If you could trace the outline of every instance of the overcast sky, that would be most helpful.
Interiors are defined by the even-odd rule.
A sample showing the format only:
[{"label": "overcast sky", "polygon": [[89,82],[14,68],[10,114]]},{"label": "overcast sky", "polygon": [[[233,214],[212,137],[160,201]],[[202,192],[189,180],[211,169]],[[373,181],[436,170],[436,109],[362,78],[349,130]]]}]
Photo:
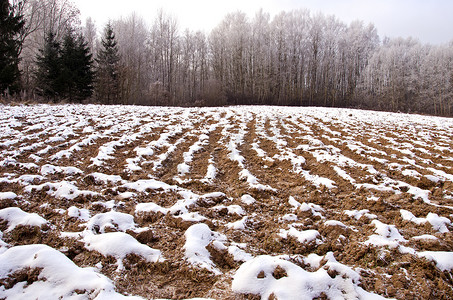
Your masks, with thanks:
[{"label": "overcast sky", "polygon": [[283,10],[287,11],[302,8],[308,8],[312,13],[321,12],[328,14],[333,14],[348,24],[352,21],[357,19],[374,23],[381,38],[385,36],[394,37],[400,36],[405,37],[411,36],[417,38],[422,42],[435,44],[446,43],[453,40],[453,0],[447,0],[259,0],[225,0],[221,1],[207,0],[129,0],[125,1],[111,0],[73,0],[81,12],[83,22],[89,15],[95,20],[98,27],[102,28],[109,18],[115,19],[121,16],[126,17],[134,11],[145,18],[150,25],[153,21],[157,11],[160,7],[167,13],[171,14],[177,18],[181,29],[203,30],[208,32],[219,23],[227,13],[240,10],[248,14],[251,19],[260,8],[272,16]]}]

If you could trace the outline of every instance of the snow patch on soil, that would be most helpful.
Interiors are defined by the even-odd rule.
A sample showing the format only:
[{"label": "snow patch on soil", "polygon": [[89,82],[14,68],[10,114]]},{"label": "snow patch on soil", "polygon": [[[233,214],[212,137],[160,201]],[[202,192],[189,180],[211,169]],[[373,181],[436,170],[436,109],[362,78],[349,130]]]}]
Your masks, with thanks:
[{"label": "snow patch on soil", "polygon": [[10,288],[6,289],[4,285],[0,287],[0,296],[9,299],[67,299],[72,298],[77,299],[88,298],[100,300],[101,299],[143,299],[138,297],[127,297],[115,292],[115,288],[113,282],[105,276],[97,272],[92,268],[80,268],[62,253],[46,245],[34,244],[36,245],[28,245],[12,247],[0,255],[0,279],[8,281],[15,273],[22,272],[31,272],[28,270],[36,270],[37,275],[32,282],[20,281]]},{"label": "snow patch on soil", "polygon": [[28,213],[24,211],[17,207],[8,207],[10,208],[0,209],[0,219],[5,221],[8,223],[8,227],[6,231],[11,231],[16,227],[20,225],[27,226],[37,226],[39,227],[45,224],[48,224],[47,220],[35,213]]},{"label": "snow patch on soil", "polygon": [[339,271],[339,274],[332,279],[327,270],[321,269],[315,272],[309,272],[294,264],[281,258],[264,255],[255,258],[242,264],[234,276],[232,287],[233,291],[238,293],[259,295],[263,299],[268,299],[272,295],[279,300],[302,299],[310,300],[321,296],[322,292],[330,299],[375,299],[386,299],[378,295],[368,293],[358,286],[360,282],[360,276],[356,272],[349,268],[334,261],[325,267]]},{"label": "snow patch on soil", "polygon": [[225,236],[221,234],[211,231],[207,224],[202,223],[191,225],[186,231],[184,235],[185,235],[186,241],[184,247],[185,252],[185,256],[189,263],[197,267],[206,269],[212,272],[217,276],[223,273],[218,269],[214,263],[210,258],[210,254],[206,247],[212,242],[218,241],[221,242],[226,240]]}]

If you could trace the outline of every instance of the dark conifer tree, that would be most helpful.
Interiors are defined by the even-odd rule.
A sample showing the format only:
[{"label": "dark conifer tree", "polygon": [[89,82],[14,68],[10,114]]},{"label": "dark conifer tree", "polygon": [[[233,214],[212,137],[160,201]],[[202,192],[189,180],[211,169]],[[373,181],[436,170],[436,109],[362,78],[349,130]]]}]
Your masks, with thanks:
[{"label": "dark conifer tree", "polygon": [[93,70],[94,68],[94,63],[92,54],[88,45],[82,34],[79,34],[75,42],[76,55],[75,59],[78,63],[76,74],[75,84],[77,91],[77,100],[83,100],[88,98],[92,96],[94,87],[95,73]]},{"label": "dark conifer tree", "polygon": [[20,60],[19,55],[21,46],[21,42],[19,38],[19,35],[25,24],[25,22],[22,15],[17,15],[16,13],[17,7],[13,7],[8,0],[0,0],[0,95],[7,91],[12,92],[17,92],[19,89],[19,83],[20,73],[18,65]]},{"label": "dark conifer tree", "polygon": [[93,86],[94,76],[92,55],[89,48],[82,35],[75,36],[72,32],[68,32],[64,37],[62,46],[56,41],[54,34],[49,34],[46,40],[45,46],[38,57],[38,66],[37,81],[39,90],[43,96],[52,97],[54,101],[66,99],[70,101],[75,101],[79,102],[90,97],[93,91]]},{"label": "dark conifer tree", "polygon": [[54,33],[51,32],[47,34],[44,47],[37,56],[37,63],[38,69],[36,75],[37,90],[40,95],[52,99],[55,103],[60,95],[61,96],[63,90],[60,78],[62,72],[61,67],[62,67],[60,55],[61,49],[60,43],[56,41]]},{"label": "dark conifer tree", "polygon": [[96,94],[98,100],[105,104],[119,103],[119,60],[120,62],[119,52],[113,29],[110,23],[108,23],[105,28],[103,37],[101,42],[102,46],[99,50],[98,55],[96,60],[98,64],[97,71]]},{"label": "dark conifer tree", "polygon": [[74,36],[72,32],[68,32],[64,37],[60,55],[61,69],[60,75],[58,79],[57,83],[61,89],[60,97],[65,98],[71,101],[75,99],[77,95],[77,91],[76,82],[78,74],[77,73],[79,67],[78,64],[80,63],[77,58],[76,42]]}]

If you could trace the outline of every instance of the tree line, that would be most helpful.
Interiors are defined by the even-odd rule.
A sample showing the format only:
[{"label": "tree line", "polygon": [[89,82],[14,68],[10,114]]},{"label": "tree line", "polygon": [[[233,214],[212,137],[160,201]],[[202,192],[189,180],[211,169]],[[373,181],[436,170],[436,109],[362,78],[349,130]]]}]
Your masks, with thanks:
[{"label": "tree line", "polygon": [[[273,17],[261,10],[251,18],[240,11],[228,14],[211,32],[181,30],[175,18],[160,11],[150,24],[136,14],[110,21],[99,36],[95,23],[89,18],[82,27],[79,17],[79,10],[68,0],[19,0],[9,5],[8,16],[15,18],[20,29],[15,32],[11,29],[10,37],[16,41],[17,67],[14,83],[8,85],[8,91],[20,91],[29,97],[79,102],[83,101],[113,104],[207,106],[248,104],[347,107],[422,113],[451,116],[453,111],[453,42],[442,45],[423,44],[412,38],[380,38],[374,25],[356,21],[347,24],[333,16],[311,13],[308,9],[282,12]],[[2,77],[2,93],[7,90]],[[50,72],[53,66],[55,73]]]}]

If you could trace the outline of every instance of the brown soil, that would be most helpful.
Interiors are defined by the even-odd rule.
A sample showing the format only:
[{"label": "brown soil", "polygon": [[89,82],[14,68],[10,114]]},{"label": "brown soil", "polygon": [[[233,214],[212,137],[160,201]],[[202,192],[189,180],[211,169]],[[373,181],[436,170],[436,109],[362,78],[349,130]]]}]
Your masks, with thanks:
[{"label": "brown soil", "polygon": [[[0,201],[0,209],[16,206],[29,213],[35,212],[49,221],[50,227],[19,226],[8,233],[6,221],[0,223],[4,241],[12,246],[43,243],[61,251],[78,265],[84,267],[103,263],[100,271],[114,281],[119,292],[151,299],[156,298],[181,299],[199,297],[210,297],[216,299],[259,299],[258,295],[238,295],[231,290],[231,280],[242,262],[236,260],[225,250],[220,250],[211,243],[207,246],[211,259],[223,275],[217,275],[191,265],[184,256],[185,231],[196,222],[182,220],[177,213],[135,212],[136,204],[153,202],[167,209],[184,198],[178,191],[148,190],[141,192],[127,189],[120,184],[96,182],[89,174],[96,172],[119,176],[128,181],[153,178],[200,195],[212,192],[223,192],[224,196],[200,199],[188,209],[205,217],[204,221],[211,229],[226,236],[225,246],[243,242],[243,250],[252,255],[276,255],[305,256],[311,253],[323,255],[331,251],[339,262],[354,268],[361,276],[361,286],[367,291],[398,299],[453,299],[453,271],[442,271],[432,262],[414,255],[403,254],[395,248],[367,246],[363,243],[376,231],[371,218],[364,216],[358,219],[348,216],[344,210],[367,210],[383,223],[395,225],[406,241],[400,244],[421,251],[453,251],[452,226],[447,233],[439,233],[428,223],[419,225],[401,218],[400,209],[409,210],[417,217],[424,218],[431,212],[453,221],[453,183],[445,179],[435,183],[424,175],[434,175],[428,167],[453,175],[453,132],[419,124],[433,137],[429,143],[408,127],[397,127],[385,122],[381,125],[351,120],[331,120],[275,115],[278,120],[274,122],[254,111],[250,120],[245,121],[245,116],[237,114],[229,118],[214,116],[210,110],[204,114],[191,109],[189,120],[193,126],[169,137],[170,146],[183,139],[157,170],[153,169],[155,161],[168,150],[168,146],[154,149],[154,154],[139,161],[142,170],[132,172],[125,169],[127,159],[136,157],[135,147],[145,147],[166,131],[165,124],[115,149],[112,159],[99,166],[93,166],[91,158],[96,157],[100,146],[138,132],[143,122],[96,140],[68,157],[53,161],[50,156],[88,137],[80,128],[64,142],[47,142],[35,149],[22,151],[14,157],[18,163],[5,164],[0,170],[0,176],[11,181],[0,181],[0,192],[15,192],[17,199]],[[129,255],[124,261],[124,270],[118,272],[116,259],[86,249],[79,240],[61,237],[60,232],[78,232],[84,229],[84,221],[68,216],[67,209],[72,206],[88,209],[91,216],[111,210],[104,203],[113,200],[114,210],[133,215],[137,227],[149,227],[143,232],[127,231],[138,241],[162,252],[166,261],[153,264],[136,255]],[[340,150],[340,154],[360,164],[372,166],[377,173],[352,165],[340,166],[359,184],[389,185],[388,180],[398,181],[429,191],[431,205],[416,197],[403,187],[396,191],[382,191],[357,187],[338,175],[335,162],[317,162],[315,150],[324,150],[330,153],[332,146]],[[290,160],[273,159],[281,153],[275,142],[264,136],[272,137],[274,129],[281,134],[287,148],[307,161],[302,168],[311,174],[334,180],[336,188],[331,189],[316,185],[294,171]],[[242,143],[236,146],[244,158],[243,165],[261,184],[271,186],[275,191],[256,189],[240,178],[241,166],[230,158],[228,149],[229,137],[221,135],[223,131],[232,134],[240,133],[244,121],[246,125]],[[80,196],[72,200],[57,198],[48,189],[25,191],[27,185],[63,181],[73,182],[81,190],[97,192],[98,196]],[[200,131],[219,121],[219,126],[209,134],[208,143],[195,153],[188,173],[177,181],[177,166],[185,160],[183,156],[198,139]],[[42,129],[27,133],[43,134],[8,146],[1,145],[14,137],[0,134],[0,162],[11,157],[16,150],[53,137]],[[280,229],[287,230],[293,222],[282,218],[288,214],[297,215],[296,230],[318,230],[321,242],[300,243],[295,237],[281,238]],[[45,164],[79,167],[84,174],[68,175],[59,172],[25,184],[16,179],[23,175],[40,175],[40,167]],[[8,289],[18,282],[30,283],[36,280],[41,270],[24,269],[0,280],[0,284]],[[97,112],[84,111],[92,126],[103,132],[113,128],[119,119],[126,117],[104,113],[105,119],[116,121],[103,127],[95,122]],[[226,224],[241,220],[243,216],[228,212],[229,205],[240,205],[248,217],[245,230],[230,229]],[[287,202],[290,196],[300,203],[311,203],[321,206],[320,217],[310,211],[297,211]],[[214,161],[218,176],[211,182],[204,181],[210,158]],[[168,125],[177,123],[182,115],[161,114],[158,119]],[[288,276],[283,268],[275,268],[273,276],[278,279]],[[418,240],[412,238],[426,234],[434,235],[438,240]],[[257,201],[247,205],[240,200],[246,193]],[[355,152],[348,145],[351,139],[364,147]],[[402,174],[406,168],[422,174],[419,178]],[[252,146],[255,142],[267,155],[260,158]],[[154,112],[143,110],[143,118],[152,121]],[[28,124],[23,118],[22,132],[39,120],[31,120]],[[414,145],[413,156],[404,151],[406,143]],[[135,192],[136,196],[121,200],[120,193]],[[324,224],[328,220],[340,221],[347,227]],[[36,154],[48,145],[53,147],[47,154]],[[19,163],[33,163],[39,167],[28,169]],[[295,149],[300,145],[311,145],[310,151]],[[264,133],[258,132],[258,122],[264,122]],[[449,147],[451,151],[435,149],[436,145]],[[309,271],[315,270],[295,260],[302,267]],[[311,146],[314,138],[323,144]],[[31,154],[39,156],[41,160],[33,161]],[[375,161],[386,158],[386,163]],[[316,299],[327,299],[324,294]],[[390,144],[389,137],[397,143]]]}]

